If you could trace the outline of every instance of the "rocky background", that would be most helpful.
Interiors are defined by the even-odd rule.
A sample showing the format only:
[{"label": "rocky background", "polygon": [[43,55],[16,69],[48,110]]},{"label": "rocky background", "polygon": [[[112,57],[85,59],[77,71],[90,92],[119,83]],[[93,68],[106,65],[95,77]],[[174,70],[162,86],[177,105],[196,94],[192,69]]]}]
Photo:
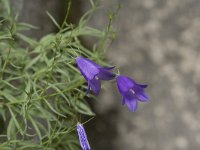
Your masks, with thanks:
[{"label": "rocky background", "polygon": [[[126,107],[121,105],[121,97],[118,93],[116,85],[109,84],[105,84],[100,96],[94,104],[94,111],[97,112],[97,117],[90,122],[87,127],[90,142],[94,150],[196,150],[200,149],[200,57],[200,0],[107,0],[101,0],[102,7],[91,20],[91,25],[101,28],[108,23],[107,16],[107,12],[118,6],[119,1],[123,6],[114,22],[114,26],[118,35],[117,39],[109,46],[108,59],[113,63],[120,67],[121,73],[132,77],[137,81],[141,83],[146,83],[150,86],[146,89],[151,98],[150,103],[139,103],[139,108],[135,113],[131,113]],[[28,33],[38,38],[44,34],[54,30],[49,20],[40,17],[44,10],[50,10],[55,17],[62,18],[64,9],[63,0],[12,0],[16,10],[20,12],[20,19],[42,27],[39,33]],[[76,3],[73,10],[76,15],[72,15],[75,20],[88,8],[88,1],[80,0],[78,1],[74,0]]]}]

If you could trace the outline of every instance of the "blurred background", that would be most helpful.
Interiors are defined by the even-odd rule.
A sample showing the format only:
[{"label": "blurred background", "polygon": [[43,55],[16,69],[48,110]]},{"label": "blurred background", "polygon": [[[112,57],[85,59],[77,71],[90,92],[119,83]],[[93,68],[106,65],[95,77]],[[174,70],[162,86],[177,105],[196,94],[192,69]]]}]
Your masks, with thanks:
[{"label": "blurred background", "polygon": [[[108,12],[116,8],[119,2],[123,5],[113,24],[117,34],[117,39],[110,45],[107,57],[110,62],[119,66],[121,74],[129,76],[133,78],[140,83],[146,83],[150,86],[146,89],[152,99],[147,103],[139,103],[138,110],[134,113],[130,112],[127,107],[121,105],[121,98],[118,93],[116,85],[104,83],[102,92],[97,101],[93,102],[93,109],[97,116],[87,124],[86,129],[88,133],[89,140],[94,150],[196,150],[200,149],[200,65],[200,0],[106,0],[99,0],[101,7],[94,15],[90,22],[91,25],[99,28],[105,27],[108,23]],[[44,11],[47,10],[58,20],[62,21],[65,10],[64,0],[11,0],[15,10],[19,15],[20,20],[41,27],[38,31],[27,32],[28,35],[39,38],[47,33],[55,31],[55,27]],[[72,11],[70,15],[70,19],[74,24],[89,8],[89,3],[85,0],[72,0]],[[86,44],[90,42],[87,39]]]}]

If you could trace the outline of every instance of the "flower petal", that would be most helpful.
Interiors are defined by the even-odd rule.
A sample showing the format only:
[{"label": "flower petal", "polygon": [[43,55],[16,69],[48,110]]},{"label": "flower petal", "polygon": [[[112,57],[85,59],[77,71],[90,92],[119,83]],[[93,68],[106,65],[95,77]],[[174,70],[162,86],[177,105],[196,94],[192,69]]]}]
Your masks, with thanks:
[{"label": "flower petal", "polygon": [[112,70],[116,67],[114,66],[110,67],[104,67],[102,68],[108,70]]},{"label": "flower petal", "polygon": [[120,75],[120,76],[117,77],[117,85],[119,90],[122,95],[127,92],[132,88],[135,86],[135,82],[131,79],[125,76]]},{"label": "flower petal", "polygon": [[100,80],[99,80],[95,78],[91,80],[90,79],[89,84],[93,92],[97,95],[99,94],[101,87],[101,85]]},{"label": "flower petal", "polygon": [[[137,84],[137,86],[136,86],[133,88],[132,88],[135,92],[135,94],[138,99],[139,100],[143,102],[145,102],[149,100],[149,97],[147,93],[145,93],[144,88],[140,87],[142,86]],[[146,85],[141,85],[144,87],[146,87]]]},{"label": "flower petal", "polygon": [[147,93],[143,92],[139,93],[136,94],[139,101],[145,102],[149,100],[149,97]]},{"label": "flower petal", "polygon": [[77,57],[76,60],[79,59],[81,59],[88,62],[89,63],[90,63],[96,67],[97,68],[102,67],[95,62],[91,60],[80,56],[81,57]]},{"label": "flower petal", "polygon": [[78,67],[81,73],[84,77],[86,80],[92,80],[96,74],[97,75],[99,73],[99,69],[98,68],[102,66],[100,66],[94,62],[88,59],[81,57],[77,57],[76,60]]},{"label": "flower petal", "polygon": [[124,102],[133,113],[137,108],[137,99],[136,99],[134,94],[130,91],[129,91],[125,93],[124,93],[122,101],[122,104],[124,104]]},{"label": "flower petal", "polygon": [[88,80],[88,86],[87,90],[86,95],[90,92],[90,85]]},{"label": "flower petal", "polygon": [[142,88],[146,88],[148,85],[146,84],[136,84]]},{"label": "flower petal", "polygon": [[123,100],[130,110],[133,112],[137,109],[137,102],[138,104],[137,99],[133,98],[131,99],[124,97],[123,97]]},{"label": "flower petal", "polygon": [[123,96],[122,101],[122,105],[126,104],[125,103],[125,98]]},{"label": "flower petal", "polygon": [[97,74],[98,78],[99,78],[103,80],[109,80],[113,79],[116,75],[113,73],[104,68],[99,68],[99,72],[100,71],[98,75]]}]

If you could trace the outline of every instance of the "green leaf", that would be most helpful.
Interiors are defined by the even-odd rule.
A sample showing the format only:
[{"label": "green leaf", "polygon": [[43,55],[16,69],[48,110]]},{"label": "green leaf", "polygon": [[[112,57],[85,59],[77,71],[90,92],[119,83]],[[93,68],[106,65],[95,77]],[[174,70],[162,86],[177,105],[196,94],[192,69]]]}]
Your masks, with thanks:
[{"label": "green leaf", "polygon": [[8,0],[2,0],[3,4],[1,5],[5,6],[6,10],[7,8],[7,12],[10,16],[11,13],[10,4]]},{"label": "green leaf", "polygon": [[61,90],[53,84],[49,83],[48,82],[49,87],[48,85],[47,89],[52,88],[59,93],[60,93],[61,96],[65,99],[68,104],[70,104],[70,101],[69,100]]},{"label": "green leaf", "polygon": [[61,27],[60,26],[51,14],[47,11],[46,12],[47,14],[56,26],[56,28],[57,26],[59,30]]},{"label": "green leaf", "polygon": [[87,104],[82,101],[77,101],[76,104],[75,109],[82,114],[89,115],[90,116],[94,116],[95,115]]},{"label": "green leaf", "polygon": [[21,22],[19,23],[17,23],[17,29],[18,31],[25,30],[35,29],[39,29],[39,28],[33,25],[27,23]]},{"label": "green leaf", "polygon": [[5,80],[2,80],[3,83],[16,90],[17,90],[17,88]]},{"label": "green leaf", "polygon": [[66,118],[66,116],[60,113],[54,109],[48,101],[44,98],[43,99],[50,109],[56,114],[62,117]]},{"label": "green leaf", "polygon": [[37,41],[24,35],[20,33],[15,34],[21,39],[29,44],[33,47],[36,45],[37,45]]},{"label": "green leaf", "polygon": [[12,140],[16,139],[16,129],[13,118],[11,118],[8,125],[7,130],[7,138],[8,140]]},{"label": "green leaf", "polygon": [[8,94],[8,90],[3,90],[5,91],[0,91],[0,95],[4,96],[8,101],[12,102],[16,101],[16,98],[9,93]]},{"label": "green leaf", "polygon": [[7,106],[11,115],[13,120],[16,127],[20,133],[22,135],[23,135],[23,131],[21,127],[20,126],[20,125],[15,116],[15,114],[9,106]]},{"label": "green leaf", "polygon": [[30,61],[28,63],[25,68],[26,70],[30,68],[40,59],[41,55],[39,55],[37,56]]},{"label": "green leaf", "polygon": [[36,121],[38,120],[34,120],[31,116],[32,115],[28,115],[28,117],[33,126],[34,127],[37,134],[40,140],[42,139],[42,136],[40,130],[35,121]]}]

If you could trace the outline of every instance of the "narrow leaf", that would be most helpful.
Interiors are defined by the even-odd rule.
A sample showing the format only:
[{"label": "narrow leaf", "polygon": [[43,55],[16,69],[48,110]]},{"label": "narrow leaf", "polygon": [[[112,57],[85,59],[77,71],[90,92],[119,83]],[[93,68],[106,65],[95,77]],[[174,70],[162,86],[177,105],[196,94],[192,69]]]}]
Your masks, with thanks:
[{"label": "narrow leaf", "polygon": [[53,22],[58,28],[59,30],[60,28],[60,26],[59,25],[52,15],[47,11],[46,12],[47,14]]}]

